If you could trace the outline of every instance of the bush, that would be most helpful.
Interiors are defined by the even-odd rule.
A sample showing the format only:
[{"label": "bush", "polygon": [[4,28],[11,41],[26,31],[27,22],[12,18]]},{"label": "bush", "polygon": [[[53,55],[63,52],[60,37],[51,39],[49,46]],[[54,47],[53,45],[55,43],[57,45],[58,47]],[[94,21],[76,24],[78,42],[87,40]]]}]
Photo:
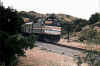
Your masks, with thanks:
[{"label": "bush", "polygon": [[26,36],[21,35],[20,30],[21,30],[21,26],[24,22],[22,18],[19,16],[17,11],[13,9],[9,8],[5,8],[2,6],[0,6],[0,64],[4,64],[4,66],[13,66],[17,64],[15,64],[19,56],[25,56],[25,54],[24,54],[26,49],[31,48],[29,49],[33,48],[35,39],[34,40],[34,36],[33,34],[26,37]]},{"label": "bush", "polygon": [[92,43],[96,44],[100,44],[100,32],[95,29],[90,27],[90,28],[87,29],[82,31],[83,32],[80,32],[79,40],[83,42],[85,40],[87,40],[88,43],[90,43],[94,44]]}]

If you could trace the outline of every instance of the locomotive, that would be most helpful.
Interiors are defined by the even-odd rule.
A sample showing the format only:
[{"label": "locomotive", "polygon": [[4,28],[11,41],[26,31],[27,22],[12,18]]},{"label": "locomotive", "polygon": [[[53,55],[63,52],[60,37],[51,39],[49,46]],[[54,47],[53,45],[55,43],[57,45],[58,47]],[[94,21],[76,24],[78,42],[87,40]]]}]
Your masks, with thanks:
[{"label": "locomotive", "polygon": [[60,40],[61,30],[60,23],[55,19],[47,18],[45,19],[41,18],[40,20],[39,18],[37,22],[28,22],[22,25],[22,32],[29,34],[33,33],[38,36],[38,39],[44,41],[49,42],[53,42],[54,43],[59,41]]}]

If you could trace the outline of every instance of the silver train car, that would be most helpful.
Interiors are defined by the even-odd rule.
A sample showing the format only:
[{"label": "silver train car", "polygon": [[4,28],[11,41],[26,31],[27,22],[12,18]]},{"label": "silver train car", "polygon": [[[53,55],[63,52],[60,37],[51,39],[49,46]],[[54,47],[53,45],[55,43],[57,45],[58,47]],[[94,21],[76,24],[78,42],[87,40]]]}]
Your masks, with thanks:
[{"label": "silver train car", "polygon": [[38,22],[34,23],[36,22],[28,22],[22,25],[22,32],[28,34],[35,33],[33,34],[37,35],[39,40],[42,40],[48,42],[58,42],[60,39],[61,32],[61,28],[59,22],[53,21],[49,19],[50,20],[46,20],[44,21],[40,19],[39,18]]}]

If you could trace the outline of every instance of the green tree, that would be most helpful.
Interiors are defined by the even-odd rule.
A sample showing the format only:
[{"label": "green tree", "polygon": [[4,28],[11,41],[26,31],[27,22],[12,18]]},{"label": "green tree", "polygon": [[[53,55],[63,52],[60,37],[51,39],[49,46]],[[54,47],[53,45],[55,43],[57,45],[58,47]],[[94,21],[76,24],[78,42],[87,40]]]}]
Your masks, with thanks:
[{"label": "green tree", "polygon": [[33,46],[34,42],[34,38],[33,34],[31,37],[31,35],[27,37],[22,35],[21,35],[20,31],[21,33],[21,25],[25,23],[24,22],[23,19],[19,16],[17,11],[8,7],[8,8],[3,7],[5,6],[0,6],[0,64],[3,64],[3,62],[5,66],[14,66],[15,63],[19,56],[25,56],[25,54],[24,54],[26,49],[31,48],[33,48],[34,44]]},{"label": "green tree", "polygon": [[100,13],[96,13],[92,15],[89,20],[89,24],[93,24],[99,21],[100,21]]},{"label": "green tree", "polygon": [[23,20],[22,19],[18,14],[16,10],[10,9],[9,7],[7,8],[2,7],[4,6],[0,6],[0,31],[2,31],[6,32],[11,35],[19,33],[21,30],[20,29],[22,24],[24,24]]},{"label": "green tree", "polygon": [[87,20],[83,19],[77,19],[73,21],[73,25],[74,29],[73,30],[74,32],[78,32],[81,31],[84,26],[88,25],[89,22]]}]

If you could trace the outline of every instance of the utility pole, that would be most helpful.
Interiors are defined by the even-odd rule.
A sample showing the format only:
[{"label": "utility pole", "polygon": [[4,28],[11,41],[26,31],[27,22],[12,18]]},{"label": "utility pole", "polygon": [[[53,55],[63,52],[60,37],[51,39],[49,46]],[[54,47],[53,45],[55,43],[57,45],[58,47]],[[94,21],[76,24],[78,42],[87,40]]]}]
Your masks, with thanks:
[{"label": "utility pole", "polygon": [[1,5],[1,0],[0,1],[0,7]]},{"label": "utility pole", "polygon": [[3,6],[3,2],[0,0],[0,6]]}]

